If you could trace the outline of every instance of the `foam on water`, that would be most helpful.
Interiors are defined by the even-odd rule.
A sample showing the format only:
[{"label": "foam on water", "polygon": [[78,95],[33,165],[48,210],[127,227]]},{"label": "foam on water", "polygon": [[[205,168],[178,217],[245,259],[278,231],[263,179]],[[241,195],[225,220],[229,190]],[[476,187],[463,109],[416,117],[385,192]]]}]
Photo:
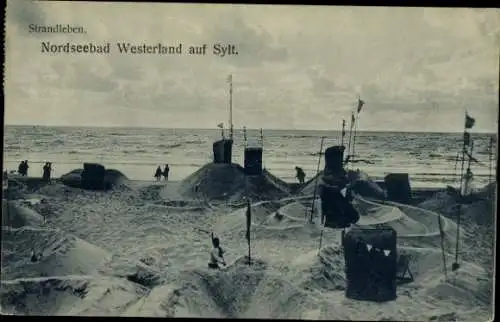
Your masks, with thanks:
[{"label": "foam on water", "polygon": [[[41,176],[41,169],[45,161],[53,161],[55,176],[59,176],[81,166],[83,162],[97,162],[125,173],[131,180],[153,180],[153,173],[157,166],[168,163],[171,169],[170,176],[171,180],[183,180],[212,159],[212,143],[221,136],[218,130],[145,129],[137,128],[120,129],[112,128],[73,128],[26,126],[5,126],[4,167],[10,170],[16,170],[20,160],[28,159],[31,163],[30,174]],[[360,158],[369,160],[369,163],[356,163],[351,167],[364,169],[375,179],[379,179],[391,172],[409,172],[413,186],[426,186],[456,183],[456,156],[463,139],[461,133],[412,133],[368,132],[358,131],[356,142],[356,151]],[[332,131],[265,130],[263,163],[265,168],[286,181],[296,181],[294,167],[301,166],[307,174],[306,180],[316,174],[317,160],[321,137],[326,135],[325,146],[339,144],[340,133]],[[490,135],[475,133],[474,138],[476,158],[482,163],[472,163],[472,169],[478,186],[484,186],[488,181],[488,147]],[[233,162],[243,164],[244,139],[242,131],[235,129],[235,139],[233,149]],[[248,130],[248,138],[260,136],[258,131]],[[496,150],[496,138],[493,146]],[[321,159],[321,168],[325,165]]]}]

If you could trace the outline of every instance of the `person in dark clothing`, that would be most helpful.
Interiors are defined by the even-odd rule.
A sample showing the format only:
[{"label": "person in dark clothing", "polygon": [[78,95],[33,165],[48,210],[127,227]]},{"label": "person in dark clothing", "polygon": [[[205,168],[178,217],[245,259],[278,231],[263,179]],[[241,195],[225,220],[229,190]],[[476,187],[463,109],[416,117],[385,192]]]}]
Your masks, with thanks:
[{"label": "person in dark clothing", "polygon": [[25,175],[23,174],[24,172],[24,161],[21,161],[18,167],[18,173],[21,175]]},{"label": "person in dark clothing", "polygon": [[168,180],[169,174],[170,169],[168,164],[166,164],[163,172],[164,179],[165,181]]},{"label": "person in dark clothing", "polygon": [[296,172],[296,176],[299,181],[300,184],[304,184],[306,175],[302,168],[296,166],[295,168]]},{"label": "person in dark clothing", "polygon": [[157,181],[160,181],[161,180],[162,172],[161,168],[162,167],[158,166],[155,172],[154,177],[155,177]]},{"label": "person in dark clothing", "polygon": [[226,263],[223,256],[224,252],[222,248],[220,246],[220,242],[219,238],[215,237],[214,236],[213,231],[211,234],[212,243],[213,247],[210,253],[210,259],[208,265],[209,268],[214,269],[220,269],[219,264],[226,266]]},{"label": "person in dark clothing", "polygon": [[51,173],[52,169],[51,168],[51,163],[47,161],[43,168],[43,175],[42,177],[43,181],[50,182]]},{"label": "person in dark clothing", "polygon": [[24,161],[23,174],[24,172],[23,176],[28,176],[28,168],[29,170],[28,160],[26,160]]}]

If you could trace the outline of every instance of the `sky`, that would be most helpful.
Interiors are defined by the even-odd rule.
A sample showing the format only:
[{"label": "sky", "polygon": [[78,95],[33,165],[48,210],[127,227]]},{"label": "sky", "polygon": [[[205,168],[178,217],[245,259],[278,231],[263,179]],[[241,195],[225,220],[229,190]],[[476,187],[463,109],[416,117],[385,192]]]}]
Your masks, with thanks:
[{"label": "sky", "polygon": [[[228,75],[233,74],[233,122],[235,128],[339,130],[343,119],[349,122],[359,95],[365,103],[358,119],[358,129],[373,131],[407,131],[458,132],[463,130],[465,110],[476,119],[474,132],[497,132],[499,75],[500,13],[499,9],[362,7],[138,3],[32,2],[25,0],[8,0],[7,5],[5,94],[5,124],[187,128],[215,128],[221,122],[228,123]],[[207,55],[141,55],[119,54],[116,42],[174,45],[209,45]],[[57,44],[111,43],[110,55],[82,54],[49,54],[41,52],[42,41]],[[66,24],[83,26],[87,34],[63,34],[29,33],[29,24],[45,25]],[[215,43],[234,44],[239,54],[219,58],[211,52]]]}]

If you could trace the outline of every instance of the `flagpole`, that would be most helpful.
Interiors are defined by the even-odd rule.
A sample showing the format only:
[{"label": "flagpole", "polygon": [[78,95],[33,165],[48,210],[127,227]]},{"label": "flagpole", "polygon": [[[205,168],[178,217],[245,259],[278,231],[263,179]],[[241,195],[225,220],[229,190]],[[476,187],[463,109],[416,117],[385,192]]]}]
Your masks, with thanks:
[{"label": "flagpole", "polygon": [[445,281],[447,281],[447,273],[446,256],[444,246],[444,232],[442,228],[442,221],[441,214],[438,214],[438,224],[440,232],[440,240],[442,255],[443,267],[444,271]]},{"label": "flagpole", "polygon": [[246,126],[244,126],[243,128],[244,144],[245,149],[247,146],[247,139]]},{"label": "flagpole", "polygon": [[229,77],[229,116],[230,134],[230,139],[233,140],[233,126],[232,117],[233,101],[232,99],[233,91],[232,74],[230,74]]},{"label": "flagpole", "polygon": [[355,154],[355,144],[357,133],[358,121],[359,113],[357,113],[356,116],[354,126],[354,132],[352,148],[352,156],[354,162]]},{"label": "flagpole", "polygon": [[[352,133],[353,127],[353,123],[355,120],[353,116],[355,115],[352,112],[351,114],[351,123],[350,127],[349,136],[347,152],[346,160],[348,160],[350,159],[351,147]],[[348,165],[348,162],[346,162],[346,169]]]},{"label": "flagpole", "polygon": [[320,234],[320,238],[318,250],[318,257],[320,254],[320,252],[322,244],[322,239],[324,228],[324,226],[323,226]]},{"label": "flagpole", "polygon": [[264,144],[263,139],[263,130],[261,127],[260,131],[261,145],[262,149],[263,147],[263,142]]},{"label": "flagpole", "polygon": [[346,123],[344,118],[342,121],[342,126],[341,141],[341,146],[344,146],[345,131],[345,127]]},{"label": "flagpole", "polygon": [[251,238],[250,234],[251,224],[251,203],[247,193],[247,231],[246,235],[248,244],[248,265],[251,265]]},{"label": "flagpole", "polygon": [[316,175],[314,191],[312,204],[311,207],[310,221],[312,224],[313,219],[313,215],[315,202],[317,190],[318,178],[319,169],[322,155],[324,140],[325,136],[321,138],[321,143],[319,155],[318,159]]},{"label": "flagpole", "polygon": [[[493,152],[493,138],[494,137],[490,136],[489,149],[489,184],[490,186],[493,181],[492,180],[492,172]],[[492,190],[493,192],[493,189]]]},{"label": "flagpole", "polygon": [[[458,259],[459,240],[460,234],[461,209],[461,207],[463,196],[463,186],[465,158],[465,138],[467,131],[467,112],[465,112],[465,117],[462,147],[461,169],[460,171],[459,202],[457,212],[457,225],[456,234],[455,257],[455,261],[452,266],[453,272],[459,268]],[[467,139],[470,140],[470,137]]]}]

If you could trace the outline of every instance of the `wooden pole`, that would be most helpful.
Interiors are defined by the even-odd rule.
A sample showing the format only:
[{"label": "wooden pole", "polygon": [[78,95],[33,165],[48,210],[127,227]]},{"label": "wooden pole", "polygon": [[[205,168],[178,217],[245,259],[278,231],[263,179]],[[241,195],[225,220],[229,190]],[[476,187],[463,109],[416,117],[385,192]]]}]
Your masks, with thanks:
[{"label": "wooden pole", "polygon": [[318,176],[321,159],[322,155],[324,139],[326,137],[322,137],[321,139],[321,143],[319,155],[318,159],[316,175],[314,191],[312,204],[311,208],[310,221],[312,224],[314,208],[317,191],[317,188],[319,176]]},{"label": "wooden pole", "polygon": [[344,118],[342,121],[342,126],[341,141],[341,146],[344,146],[345,131],[345,127],[346,123]]},{"label": "wooden pole", "polygon": [[[465,155],[466,150],[465,139],[463,139],[462,150],[461,166],[460,177],[460,183],[459,200],[457,212],[457,225],[456,234],[455,257],[455,261],[452,266],[453,272],[459,268],[458,259],[459,244],[460,232],[461,210],[461,206],[463,201],[464,175]],[[464,133],[463,138],[465,138],[467,131],[464,125]],[[468,140],[470,142],[470,136]],[[467,112],[466,117],[467,119]]]},{"label": "wooden pole", "polygon": [[354,129],[354,132],[352,148],[352,157],[351,155],[352,161],[354,161],[355,155],[355,145],[357,133],[358,121],[359,113],[356,114]]},{"label": "wooden pole", "polygon": [[320,254],[320,252],[322,244],[322,239],[324,228],[321,230],[320,236],[320,240],[318,250],[318,257]]},{"label": "wooden pole", "polygon": [[446,255],[444,245],[444,232],[442,228],[442,221],[441,214],[438,214],[438,222],[440,233],[440,240],[442,255],[443,267],[444,271],[445,281],[447,281],[447,274]]},{"label": "wooden pole", "polygon": [[[492,181],[493,175],[492,171],[493,157],[493,138],[494,137],[490,136],[489,149],[489,186],[492,184],[493,180]],[[492,190],[493,192],[493,189]]]},{"label": "wooden pole", "polygon": [[232,119],[233,101],[232,94],[233,96],[233,91],[232,74],[230,74],[228,78],[229,84],[229,117],[230,135],[230,139],[233,140],[233,124]]},{"label": "wooden pole", "polygon": [[244,146],[246,149],[247,145],[247,135],[246,128],[244,125],[243,130],[244,142]]},{"label": "wooden pole", "polygon": [[[347,149],[347,153],[346,160],[349,159],[350,159],[351,149],[352,134],[354,126],[355,118],[353,117],[354,115],[352,112],[351,117],[351,121],[349,133],[348,145]],[[348,163],[349,162],[346,162],[346,167]]]}]

